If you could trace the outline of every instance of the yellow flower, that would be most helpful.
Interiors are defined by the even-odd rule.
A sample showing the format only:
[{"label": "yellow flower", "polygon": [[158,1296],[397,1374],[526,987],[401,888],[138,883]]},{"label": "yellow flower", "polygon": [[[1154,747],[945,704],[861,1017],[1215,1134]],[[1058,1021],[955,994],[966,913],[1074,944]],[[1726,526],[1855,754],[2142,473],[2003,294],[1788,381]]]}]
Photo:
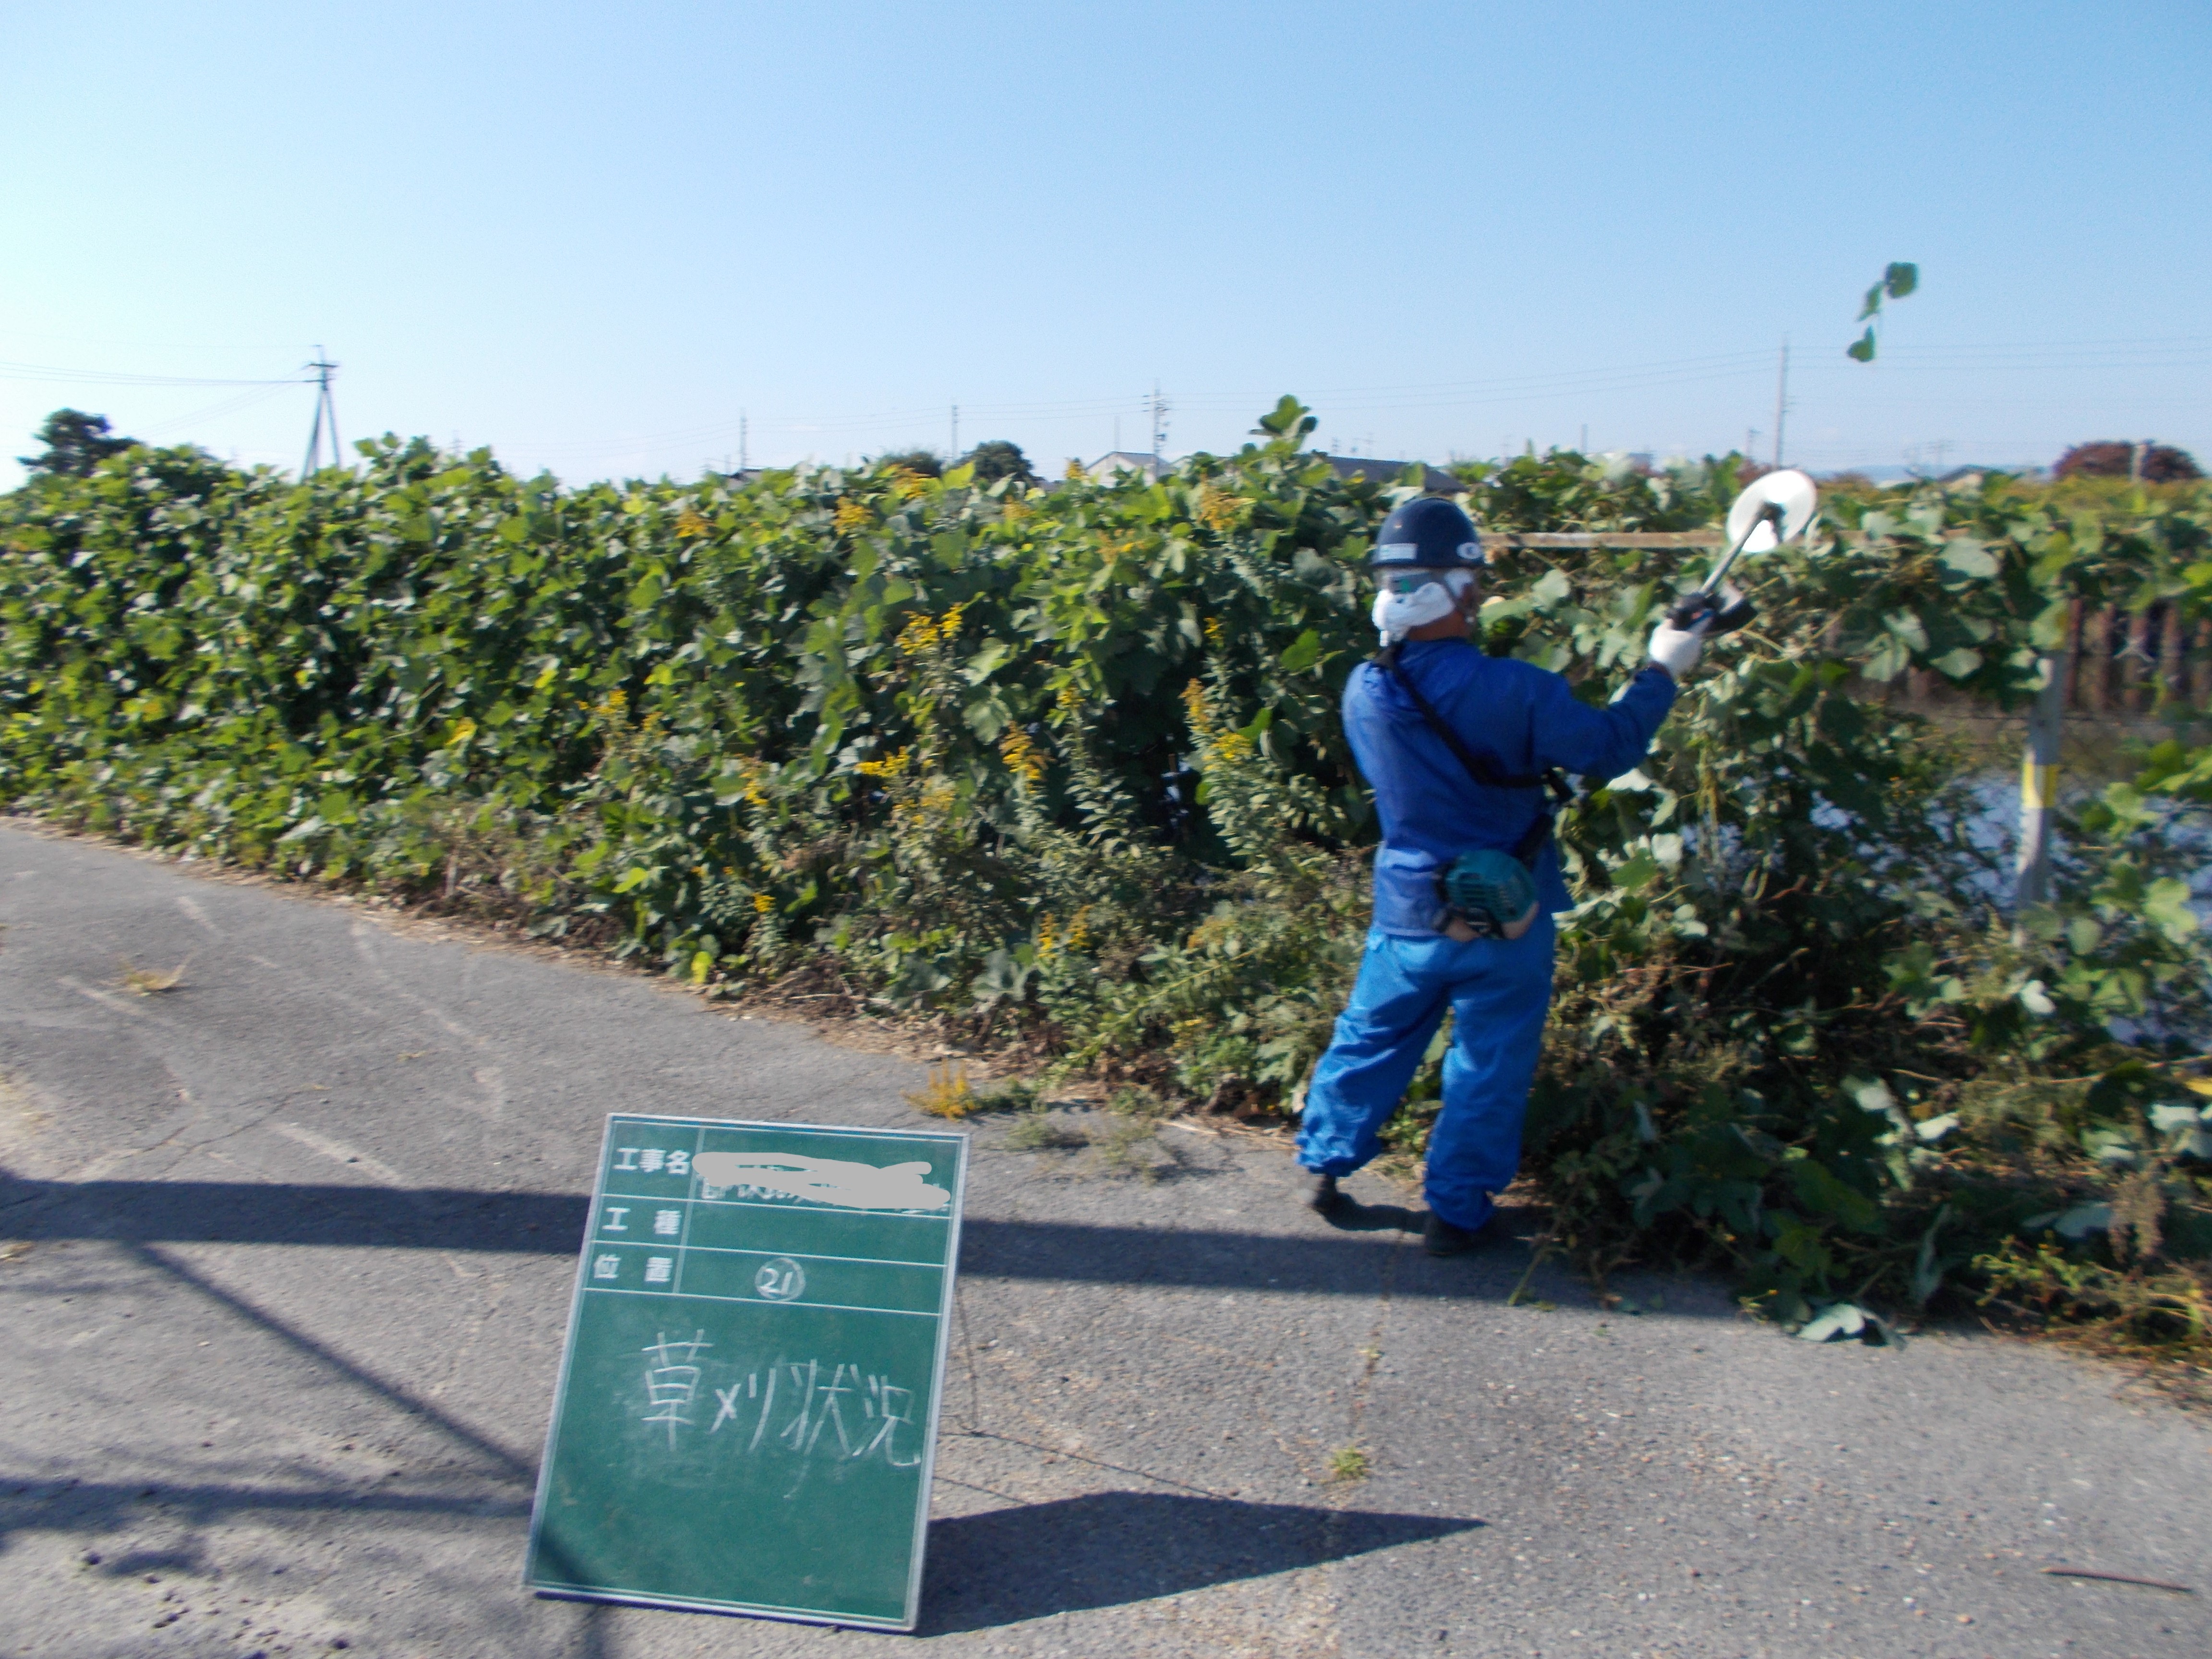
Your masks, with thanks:
[{"label": "yellow flower", "polygon": [[1197,514],[1200,523],[1218,532],[1226,532],[1236,528],[1240,516],[1241,504],[1236,496],[1210,483],[1201,489]]},{"label": "yellow flower", "polygon": [[833,516],[833,526],[839,533],[848,533],[865,527],[872,522],[873,514],[865,503],[851,500],[839,501]]},{"label": "yellow flower", "polygon": [[1072,950],[1081,951],[1086,948],[1091,939],[1088,920],[1091,907],[1086,905],[1079,908],[1070,924],[1066,939],[1066,947]]},{"label": "yellow flower", "polygon": [[884,759],[864,761],[858,763],[856,770],[864,775],[889,779],[896,777],[905,771],[909,763],[911,751],[909,748],[902,748],[899,751]]},{"label": "yellow flower", "polygon": [[676,534],[680,538],[696,538],[707,536],[711,532],[711,527],[708,520],[693,507],[687,506],[678,514]]},{"label": "yellow flower", "polygon": [[757,915],[765,915],[769,913],[775,908],[775,902],[769,894],[757,892],[752,896],[752,903]]},{"label": "yellow flower", "polygon": [[1208,617],[1204,624],[1205,636],[1209,645],[1217,647],[1221,645],[1224,631],[1224,625],[1218,617]]},{"label": "yellow flower", "polygon": [[918,613],[909,617],[895,640],[895,647],[904,655],[917,655],[939,645],[950,642],[959,631],[967,602],[951,606],[941,618],[934,618]]},{"label": "yellow flower", "polygon": [[1085,480],[1088,475],[1085,467],[1079,459],[1070,458],[1066,465],[1063,477],[1068,481],[1078,482]]},{"label": "yellow flower", "polygon": [[1187,683],[1182,696],[1192,730],[1201,736],[1208,735],[1212,728],[1203,684],[1195,678]]},{"label": "yellow flower", "polygon": [[1009,523],[1018,523],[1030,515],[1032,509],[1024,501],[1018,500],[1008,500],[1002,504],[1000,515],[1003,521]]},{"label": "yellow flower", "polygon": [[1029,733],[1022,728],[1013,727],[1002,737],[999,744],[1000,752],[1008,769],[1025,781],[1033,784],[1042,780],[1047,769],[1046,759]]},{"label": "yellow flower", "polygon": [[902,501],[910,500],[927,492],[932,481],[923,475],[911,469],[902,467],[894,470],[892,485],[894,491]]},{"label": "yellow flower", "polygon": [[1081,706],[1082,696],[1077,686],[1072,682],[1062,686],[1057,695],[1055,701],[1056,708],[1063,712],[1072,712]]}]

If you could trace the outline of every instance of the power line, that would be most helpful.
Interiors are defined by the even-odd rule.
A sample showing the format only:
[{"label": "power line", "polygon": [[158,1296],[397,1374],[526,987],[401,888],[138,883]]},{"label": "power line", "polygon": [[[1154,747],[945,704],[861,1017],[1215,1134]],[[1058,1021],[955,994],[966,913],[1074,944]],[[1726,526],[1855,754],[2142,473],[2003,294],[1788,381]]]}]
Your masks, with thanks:
[{"label": "power line", "polygon": [[217,387],[269,386],[307,383],[299,376],[258,380],[149,375],[122,372],[72,368],[0,360],[0,379],[51,383],[173,387]]},{"label": "power line", "polygon": [[157,437],[252,407],[281,395],[295,386],[307,383],[287,380],[270,384],[146,427],[132,422],[133,428],[144,436]]}]

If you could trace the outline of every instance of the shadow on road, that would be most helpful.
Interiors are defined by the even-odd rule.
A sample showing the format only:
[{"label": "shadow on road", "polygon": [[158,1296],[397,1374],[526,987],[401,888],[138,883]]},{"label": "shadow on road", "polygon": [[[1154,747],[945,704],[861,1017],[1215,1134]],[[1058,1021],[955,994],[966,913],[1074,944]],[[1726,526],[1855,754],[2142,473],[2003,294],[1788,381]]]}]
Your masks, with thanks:
[{"label": "shadow on road", "polygon": [[[582,1242],[588,1200],[583,1195],[330,1184],[99,1181],[79,1183],[23,1180],[0,1173],[0,1236],[31,1240],[83,1239],[138,1245],[215,1243],[574,1255]],[[1285,1234],[969,1218],[963,1224],[960,1270],[965,1277],[1230,1291],[1268,1289],[1359,1296],[1375,1295],[1388,1258],[1419,1218],[1398,1206],[1350,1206],[1334,1229],[1312,1218],[1310,1231]],[[1413,1253],[1419,1295],[1486,1301],[1503,1299],[1526,1267],[1526,1250],[1516,1242],[1451,1264],[1428,1264]]]},{"label": "shadow on road", "polygon": [[[274,1516],[337,1511],[401,1517],[460,1516],[519,1520],[530,1513],[529,1496],[479,1491],[455,1494],[396,1492],[356,1485],[288,1487],[166,1480],[118,1483],[0,1474],[0,1542],[25,1531],[55,1531],[100,1534],[129,1531],[156,1508],[167,1522],[205,1525],[244,1516]],[[110,1554],[97,1565],[103,1576],[125,1577],[164,1568],[192,1570],[198,1558],[192,1551],[140,1551]]]},{"label": "shadow on road", "polygon": [[1308,1508],[1170,1493],[1112,1492],[933,1522],[930,1531],[921,1634],[935,1635],[989,1628],[1066,1613],[1155,1599],[1473,1530],[1486,1523],[1477,1519]]}]

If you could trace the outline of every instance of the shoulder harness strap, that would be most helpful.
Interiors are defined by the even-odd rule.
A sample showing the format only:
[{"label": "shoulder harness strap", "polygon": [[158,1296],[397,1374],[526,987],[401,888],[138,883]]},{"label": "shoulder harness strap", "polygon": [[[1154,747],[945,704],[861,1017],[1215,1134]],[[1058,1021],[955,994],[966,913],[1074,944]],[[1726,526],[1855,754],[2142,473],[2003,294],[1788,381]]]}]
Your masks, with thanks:
[{"label": "shoulder harness strap", "polygon": [[[1371,660],[1389,672],[1412,700],[1424,720],[1480,785],[1504,789],[1546,788],[1558,806],[1571,801],[1571,792],[1558,768],[1531,775],[1509,775],[1487,757],[1476,751],[1444,720],[1403,669],[1398,659],[1398,644],[1386,645]],[[1543,811],[1511,852],[1516,860],[1533,867],[1537,854],[1549,837],[1553,828],[1552,811]]]}]

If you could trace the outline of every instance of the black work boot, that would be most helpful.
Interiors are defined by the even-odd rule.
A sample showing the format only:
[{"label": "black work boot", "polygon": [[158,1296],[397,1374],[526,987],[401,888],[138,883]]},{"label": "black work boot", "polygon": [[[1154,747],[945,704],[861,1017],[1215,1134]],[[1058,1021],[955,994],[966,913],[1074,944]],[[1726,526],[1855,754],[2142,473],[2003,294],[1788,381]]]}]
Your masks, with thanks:
[{"label": "black work boot", "polygon": [[1430,1256],[1446,1257],[1462,1254],[1474,1248],[1483,1242],[1487,1227],[1473,1230],[1462,1229],[1431,1212],[1427,1217],[1424,1230],[1424,1249]]},{"label": "black work boot", "polygon": [[1308,1170],[1303,1172],[1301,1185],[1301,1201],[1316,1212],[1328,1216],[1336,1212],[1343,1201],[1335,1176]]}]

